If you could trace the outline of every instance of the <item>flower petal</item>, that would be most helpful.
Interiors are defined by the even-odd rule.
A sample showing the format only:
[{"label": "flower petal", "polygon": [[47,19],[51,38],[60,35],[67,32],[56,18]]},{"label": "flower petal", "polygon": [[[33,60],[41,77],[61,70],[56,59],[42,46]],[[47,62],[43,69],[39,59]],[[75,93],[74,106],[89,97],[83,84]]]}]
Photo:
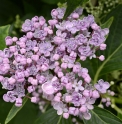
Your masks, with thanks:
[{"label": "flower petal", "polygon": [[52,83],[48,82],[47,82],[43,84],[42,83],[42,88],[43,92],[49,95],[55,94],[54,93],[54,86],[53,88]]},{"label": "flower petal", "polygon": [[86,120],[89,120],[91,118],[91,114],[89,113],[84,113],[83,116]]},{"label": "flower petal", "polygon": [[111,85],[107,82],[104,82],[103,85],[104,89],[108,89],[110,86]]}]

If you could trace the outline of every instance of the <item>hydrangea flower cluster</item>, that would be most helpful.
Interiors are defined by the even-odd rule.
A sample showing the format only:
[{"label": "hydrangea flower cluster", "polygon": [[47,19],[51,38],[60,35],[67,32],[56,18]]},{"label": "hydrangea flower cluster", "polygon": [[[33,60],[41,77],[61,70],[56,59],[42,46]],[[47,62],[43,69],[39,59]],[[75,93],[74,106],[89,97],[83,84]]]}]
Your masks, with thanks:
[{"label": "hydrangea flower cluster", "polygon": [[64,21],[63,18],[66,8],[61,8],[53,9],[51,12],[52,19],[47,22],[42,16],[40,17],[36,16],[31,19],[26,19],[22,26],[22,30],[26,34],[20,38],[7,36],[5,39],[7,47],[2,51],[0,51],[0,81],[4,89],[9,91],[3,95],[3,99],[7,102],[15,102],[15,105],[19,107],[22,105],[22,98],[26,97],[25,93],[32,93],[31,102],[39,103],[44,99],[48,100],[56,111],[58,115],[63,115],[63,117],[67,119],[69,115],[80,116],[88,120],[91,116],[89,110],[93,109],[93,105],[96,99],[100,97],[100,94],[106,93],[108,88],[110,86],[108,82],[104,82],[101,78],[93,87],[91,83],[91,78],[88,73],[88,69],[82,67],[80,61],[84,61],[88,58],[97,58],[103,61],[105,57],[102,55],[98,57],[94,54],[98,50],[105,50],[106,48],[105,40],[106,40],[105,36],[109,33],[109,29],[102,29],[96,24],[93,16],[89,15],[80,19],[83,9],[79,7]]}]

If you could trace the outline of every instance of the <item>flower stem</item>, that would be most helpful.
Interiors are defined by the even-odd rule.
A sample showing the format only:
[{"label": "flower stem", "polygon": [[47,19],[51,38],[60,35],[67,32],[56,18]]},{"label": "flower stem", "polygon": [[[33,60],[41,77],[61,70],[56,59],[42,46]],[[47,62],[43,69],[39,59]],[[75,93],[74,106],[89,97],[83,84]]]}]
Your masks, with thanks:
[{"label": "flower stem", "polygon": [[59,124],[60,124],[61,118],[62,120],[62,114],[59,118],[58,122],[56,123]]},{"label": "flower stem", "polygon": [[122,114],[122,110],[119,108],[114,104],[110,106],[115,109],[118,113]]}]

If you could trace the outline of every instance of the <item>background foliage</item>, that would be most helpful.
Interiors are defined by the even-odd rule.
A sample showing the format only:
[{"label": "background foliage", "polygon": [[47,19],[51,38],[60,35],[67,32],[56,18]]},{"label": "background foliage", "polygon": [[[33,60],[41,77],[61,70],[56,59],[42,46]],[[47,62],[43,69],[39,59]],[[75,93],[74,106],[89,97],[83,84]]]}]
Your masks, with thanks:
[{"label": "background foliage", "polygon": [[[122,121],[119,119],[122,119],[122,62],[122,4],[122,0],[89,0],[91,1],[85,0],[19,0],[21,1],[13,0],[0,0],[0,49],[4,49],[5,45],[4,39],[8,34],[12,36],[21,36],[22,34],[20,29],[22,23],[25,19],[30,18],[36,15],[40,16],[40,15],[44,16],[47,20],[51,18],[50,11],[58,6],[62,6],[63,3],[67,2],[67,10],[64,17],[65,19],[78,5],[82,5],[84,8],[84,13],[85,15],[89,14],[93,14],[95,16],[97,23],[104,27],[110,27],[110,33],[106,40],[107,48],[102,54],[104,54],[106,58],[105,62],[100,62],[96,60],[88,60],[81,65],[88,68],[94,84],[100,77],[108,81],[113,81],[111,88],[115,93],[115,97],[110,97],[112,103],[111,107],[105,109],[108,109],[106,110],[97,107],[91,112],[92,116],[91,120],[87,121],[84,120],[82,121],[78,119],[79,124],[117,124],[122,124]],[[25,105],[21,108],[17,108],[12,105],[14,104],[7,103],[3,101],[2,96],[4,94],[5,90],[4,91],[0,85],[0,124],[4,124],[4,122],[10,124],[45,124],[49,123],[54,124],[72,124],[71,117],[67,120],[63,119],[62,117],[57,115],[55,111],[49,107],[47,108],[47,112],[43,114],[39,111],[37,104],[32,104],[29,100],[25,100]],[[96,106],[100,104],[98,99]],[[6,118],[8,114],[8,118]],[[101,53],[96,53],[99,54]],[[109,96],[104,96],[107,97]]]}]

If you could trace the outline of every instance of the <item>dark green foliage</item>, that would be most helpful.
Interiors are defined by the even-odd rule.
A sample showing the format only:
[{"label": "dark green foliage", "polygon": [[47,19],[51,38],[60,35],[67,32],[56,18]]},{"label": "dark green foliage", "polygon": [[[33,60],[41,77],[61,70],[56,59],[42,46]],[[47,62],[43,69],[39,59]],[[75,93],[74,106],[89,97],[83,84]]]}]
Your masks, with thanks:
[{"label": "dark green foliage", "polygon": [[67,120],[62,117],[63,116],[58,116],[56,111],[52,108],[52,109],[49,110],[43,114],[38,117],[38,119],[33,123],[36,124],[50,124],[48,123],[53,124],[72,124],[71,118],[67,119]]},{"label": "dark green foliage", "polygon": [[102,109],[98,107],[95,106],[93,110],[91,110],[91,119],[87,121],[85,120],[84,119],[84,124],[122,124],[122,121],[114,115],[108,111],[104,109]]},{"label": "dark green foliage", "polygon": [[5,25],[7,26],[1,26],[0,29],[0,49],[3,50],[6,46],[5,41],[5,37],[8,36],[9,32],[10,25]]},{"label": "dark green foliage", "polygon": [[85,3],[89,1],[90,0],[67,0],[67,7],[66,12],[64,16],[64,20],[65,19],[71,14],[69,13],[73,13],[71,12],[74,11],[76,7]]},{"label": "dark green foliage", "polygon": [[25,104],[27,102],[28,98],[25,97],[23,100],[23,103],[21,107],[15,107],[17,106],[13,105],[7,116],[6,121],[5,119],[5,124],[6,124],[13,118],[15,117],[13,116],[17,116],[16,115],[22,108]]}]

